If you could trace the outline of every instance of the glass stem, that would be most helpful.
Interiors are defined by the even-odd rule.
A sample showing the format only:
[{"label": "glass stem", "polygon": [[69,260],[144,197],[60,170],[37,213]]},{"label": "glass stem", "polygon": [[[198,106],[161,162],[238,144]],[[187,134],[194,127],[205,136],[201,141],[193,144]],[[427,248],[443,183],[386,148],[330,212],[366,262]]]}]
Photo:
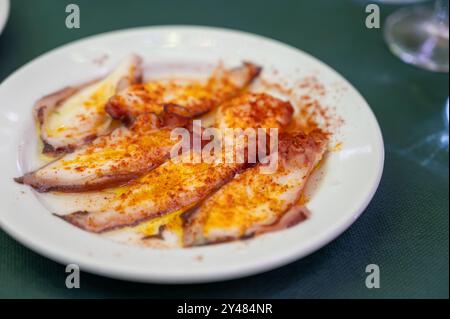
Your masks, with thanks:
[{"label": "glass stem", "polygon": [[439,23],[448,27],[449,17],[449,0],[437,0],[435,6],[435,16],[438,22]]}]

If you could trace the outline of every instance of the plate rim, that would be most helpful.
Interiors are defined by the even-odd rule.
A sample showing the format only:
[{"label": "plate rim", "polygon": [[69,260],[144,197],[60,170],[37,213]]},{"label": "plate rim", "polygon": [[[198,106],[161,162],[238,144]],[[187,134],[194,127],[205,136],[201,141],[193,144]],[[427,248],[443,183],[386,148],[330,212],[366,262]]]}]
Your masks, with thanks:
[{"label": "plate rim", "polygon": [[[96,34],[70,42],[50,50],[26,63],[7,77],[0,83],[0,87],[12,78],[21,74],[31,64],[36,63],[50,55],[70,46],[74,46],[82,42],[108,36],[112,37],[122,33],[136,32],[178,30],[188,31],[189,29],[199,31],[212,31],[253,37],[268,42],[296,51],[315,61],[318,65],[337,76],[347,85],[352,88],[354,92],[363,103],[375,126],[377,150],[379,154],[376,177],[371,186],[370,191],[354,213],[337,227],[330,228],[319,239],[312,243],[305,249],[294,251],[290,250],[276,260],[268,258],[262,265],[250,264],[244,269],[221,270],[208,273],[200,273],[184,275],[181,273],[165,275],[126,271],[119,267],[107,267],[93,259],[76,260],[82,270],[107,277],[138,282],[174,284],[183,284],[221,281],[261,273],[285,265],[302,258],[320,249],[338,237],[358,219],[372,200],[379,186],[383,174],[385,159],[385,148],[381,128],[373,111],[370,106],[358,90],[342,75],[324,62],[304,51],[281,41],[260,35],[234,29],[192,25],[163,25],[161,26],[150,26],[122,29]],[[65,265],[71,262],[70,257],[59,252],[40,246],[0,218],[0,227],[13,238],[26,247],[52,260]]]}]

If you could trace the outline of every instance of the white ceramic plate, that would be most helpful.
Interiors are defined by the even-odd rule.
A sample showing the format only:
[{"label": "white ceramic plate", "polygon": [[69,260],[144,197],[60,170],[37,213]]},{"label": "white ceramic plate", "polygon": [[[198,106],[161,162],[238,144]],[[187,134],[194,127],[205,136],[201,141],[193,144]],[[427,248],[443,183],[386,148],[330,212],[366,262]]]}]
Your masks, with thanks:
[{"label": "white ceramic plate", "polygon": [[[381,132],[373,113],[365,101],[353,87],[334,71],[316,59],[298,50],[278,42],[246,33],[212,28],[175,26],[177,27],[153,27],[121,31],[93,37],[70,44],[46,54],[27,64],[8,78],[0,87],[0,157],[0,223],[3,229],[26,246],[58,262],[79,264],[82,270],[111,277],[145,282],[180,283],[202,282],[229,279],[262,272],[286,264],[309,254],[330,242],[351,225],[365,209],[375,193],[383,170],[384,150]],[[264,66],[267,73],[273,67],[284,77],[314,75],[327,87],[329,99],[323,102],[333,107],[344,121],[337,138],[344,143],[340,151],[330,153],[323,167],[324,175],[308,205],[312,212],[310,219],[293,228],[261,236],[250,240],[197,248],[160,250],[124,245],[83,231],[53,216],[30,188],[14,183],[13,179],[32,167],[32,160],[25,155],[31,144],[36,140],[31,109],[37,99],[66,85],[83,82],[105,72],[131,51],[139,54],[154,65],[216,62],[221,59],[228,64],[236,64],[245,59],[253,61]],[[104,64],[92,63],[100,57],[107,58]]]},{"label": "white ceramic plate", "polygon": [[9,7],[10,5],[9,0],[0,0],[0,34],[1,34],[6,23],[9,15]]}]

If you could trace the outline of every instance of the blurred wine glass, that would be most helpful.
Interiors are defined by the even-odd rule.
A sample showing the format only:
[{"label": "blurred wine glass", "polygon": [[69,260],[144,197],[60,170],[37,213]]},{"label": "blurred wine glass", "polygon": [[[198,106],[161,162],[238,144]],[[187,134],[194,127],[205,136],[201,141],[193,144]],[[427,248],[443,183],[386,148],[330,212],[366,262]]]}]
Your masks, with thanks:
[{"label": "blurred wine glass", "polygon": [[420,138],[418,138],[412,143],[405,147],[401,147],[397,149],[400,155],[408,159],[413,161],[438,176],[444,177],[448,176],[449,166],[448,168],[449,136],[449,103],[447,99],[442,118],[443,118],[442,124],[434,122],[434,129],[430,132]]},{"label": "blurred wine glass", "polygon": [[[449,0],[436,0],[434,8],[427,6],[412,6],[400,9],[388,17],[384,29],[384,35],[387,43],[392,52],[405,62],[428,70],[440,72],[449,72]],[[385,3],[395,3],[410,2],[412,1],[384,0]]]},{"label": "blurred wine glass", "polygon": [[[388,17],[384,29],[385,39],[391,51],[405,62],[434,72],[449,72],[449,0],[436,0],[434,6],[422,5],[411,5],[398,10]],[[398,150],[400,154],[414,161],[424,167],[440,175],[444,172],[444,176],[448,175],[449,127],[449,103],[447,99],[443,114],[443,125],[437,124],[435,131],[417,140],[408,146]],[[423,2],[423,0],[378,0],[379,3],[392,4],[409,4]]]}]

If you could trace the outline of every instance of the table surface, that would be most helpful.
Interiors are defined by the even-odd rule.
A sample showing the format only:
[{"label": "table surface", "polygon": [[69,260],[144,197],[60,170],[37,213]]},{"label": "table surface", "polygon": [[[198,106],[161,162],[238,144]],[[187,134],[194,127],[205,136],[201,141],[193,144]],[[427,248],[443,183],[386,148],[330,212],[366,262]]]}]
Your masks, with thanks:
[{"label": "table surface", "polygon": [[[65,284],[65,267],[27,249],[0,230],[0,297],[32,298],[133,297],[183,298],[187,297],[282,298],[418,298],[449,297],[449,193],[448,149],[440,141],[449,135],[443,119],[443,107],[448,95],[449,75],[432,73],[404,64],[389,52],[383,40],[382,30],[365,28],[365,4],[363,0],[316,0],[312,1],[286,0],[248,0],[244,1],[208,0],[187,1],[183,0],[121,1],[97,0],[42,0],[38,1],[12,0],[10,18],[0,39],[0,81],[24,64],[41,54],[68,42],[91,35],[112,30],[151,25],[186,24],[216,26],[243,30],[277,39],[310,53],[333,67],[351,82],[369,102],[379,121],[385,138],[386,158],[384,175],[375,197],[360,219],[340,237],[314,254],[281,268],[256,276],[220,283],[166,286],[125,282],[82,273],[80,289],[66,289]],[[65,6],[70,3],[78,3],[81,10],[81,29],[65,29]],[[381,289],[367,289],[365,285],[365,267],[369,264],[378,264],[381,271]],[[398,7],[385,5],[381,7],[382,21]]]}]

